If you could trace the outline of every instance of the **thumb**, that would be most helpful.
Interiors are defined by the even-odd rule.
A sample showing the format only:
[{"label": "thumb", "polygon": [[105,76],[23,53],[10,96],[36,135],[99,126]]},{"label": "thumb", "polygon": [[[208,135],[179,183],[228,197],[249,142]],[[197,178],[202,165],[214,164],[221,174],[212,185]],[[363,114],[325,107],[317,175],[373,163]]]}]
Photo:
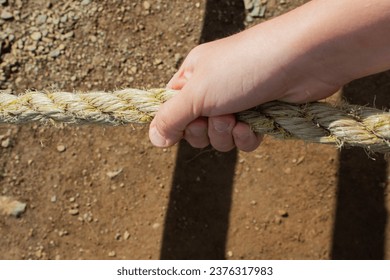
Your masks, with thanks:
[{"label": "thumb", "polygon": [[158,147],[168,147],[173,145],[183,138],[185,129],[188,124],[199,116],[194,109],[195,107],[189,95],[182,91],[164,103],[160,108],[150,125],[149,133],[149,137],[152,144]]}]

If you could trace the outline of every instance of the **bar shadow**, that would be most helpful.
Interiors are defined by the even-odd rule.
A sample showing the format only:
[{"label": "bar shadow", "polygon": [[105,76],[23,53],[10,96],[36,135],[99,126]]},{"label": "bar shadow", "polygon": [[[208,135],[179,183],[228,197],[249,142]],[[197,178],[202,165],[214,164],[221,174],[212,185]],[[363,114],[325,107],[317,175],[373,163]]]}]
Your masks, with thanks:
[{"label": "bar shadow", "polygon": [[[166,217],[160,256],[161,259],[224,259],[227,233],[229,221],[234,173],[237,155],[236,150],[226,153],[219,153],[209,148],[204,150],[195,149],[182,140],[179,147]],[[221,0],[209,0],[207,3],[200,43],[207,42],[233,34],[244,29],[245,8],[242,0],[225,1]]]},{"label": "bar shadow", "polygon": [[[372,160],[362,148],[342,149],[339,155],[339,174],[337,194],[336,211],[331,252],[331,259],[373,259],[377,260],[385,258],[385,231],[387,220],[387,212],[385,206],[385,196],[387,177],[387,163],[382,155],[372,155]],[[343,96],[349,103],[372,106],[381,109],[390,108],[390,71],[357,80],[344,87]]]}]

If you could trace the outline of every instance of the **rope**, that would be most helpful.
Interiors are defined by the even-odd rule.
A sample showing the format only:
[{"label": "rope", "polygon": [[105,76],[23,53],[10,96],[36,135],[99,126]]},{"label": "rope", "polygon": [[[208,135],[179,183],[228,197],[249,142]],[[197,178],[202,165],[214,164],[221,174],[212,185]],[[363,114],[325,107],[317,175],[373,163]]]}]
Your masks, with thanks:
[{"label": "rope", "polygon": [[[337,107],[323,102],[317,102],[300,105],[296,105],[280,102],[270,102],[247,111],[241,112],[236,114],[238,120],[248,123],[255,132],[262,134],[268,134],[281,139],[302,139],[309,142],[331,144],[338,146],[359,146],[371,152],[385,153],[390,152],[390,113],[376,109],[345,104]],[[176,91],[161,89],[144,90],[134,89],[125,89],[112,92],[94,92],[82,93],[29,91],[21,95],[17,96],[0,91],[0,123],[19,124],[40,121],[45,122],[49,121],[73,124],[91,124],[122,125],[132,123],[146,124],[152,120],[160,105],[174,95]]]}]

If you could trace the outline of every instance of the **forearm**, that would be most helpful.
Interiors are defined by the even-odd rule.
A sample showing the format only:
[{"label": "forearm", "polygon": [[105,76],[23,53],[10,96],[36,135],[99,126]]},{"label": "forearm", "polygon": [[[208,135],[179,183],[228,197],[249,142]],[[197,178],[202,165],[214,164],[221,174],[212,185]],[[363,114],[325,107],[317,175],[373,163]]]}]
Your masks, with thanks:
[{"label": "forearm", "polygon": [[390,68],[390,0],[315,0],[307,5],[307,9],[312,11],[304,12],[305,16],[305,29],[301,31],[304,42],[304,50],[309,53],[309,59],[314,59],[326,67],[334,67],[335,70],[346,75],[348,79],[355,79],[367,75],[382,71]]},{"label": "forearm", "polygon": [[[276,49],[279,53],[280,60],[287,73],[287,82],[289,84],[285,96],[294,95],[296,100],[297,90],[307,91],[314,97],[302,96],[302,102],[306,99],[318,99],[317,93],[310,93],[310,89],[302,88],[297,89],[296,85],[301,84],[303,79],[307,80],[308,76],[334,86],[340,86],[354,79],[379,72],[390,68],[390,0],[313,0],[305,5],[271,21],[259,25],[247,32],[255,40],[254,46],[261,44],[271,44],[269,48],[271,53]],[[284,50],[280,53],[280,48],[271,48],[276,44],[284,46]],[[271,54],[271,58],[276,56]]]},{"label": "forearm", "polygon": [[172,145],[184,136],[193,146],[204,147],[210,143],[219,150],[226,151],[234,146],[247,151],[253,150],[259,144],[259,138],[250,131],[249,127],[237,122],[232,114],[272,100],[279,100],[296,103],[304,103],[328,97],[349,81],[390,68],[390,0],[314,0],[286,14],[224,39],[201,45],[192,50],[170,82],[169,86],[182,91],[161,107],[151,125],[150,135],[152,142],[161,147]]}]

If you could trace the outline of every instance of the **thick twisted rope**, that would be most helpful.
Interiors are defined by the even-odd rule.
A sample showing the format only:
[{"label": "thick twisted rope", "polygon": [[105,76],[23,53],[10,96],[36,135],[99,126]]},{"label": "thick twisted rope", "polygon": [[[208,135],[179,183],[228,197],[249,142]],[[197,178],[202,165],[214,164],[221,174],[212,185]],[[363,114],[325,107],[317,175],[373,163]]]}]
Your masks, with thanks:
[{"label": "thick twisted rope", "polygon": [[[236,114],[238,120],[248,123],[255,132],[263,134],[269,134],[282,139],[302,139],[309,142],[333,144],[339,147],[346,145],[362,147],[369,151],[384,153],[390,152],[390,113],[376,109],[345,104],[337,107],[321,102],[310,103],[303,105],[296,105],[280,102],[271,102],[259,106],[253,109]],[[160,105],[174,95],[176,91],[161,89],[146,90],[130,89],[125,89],[112,92],[96,92],[82,93],[29,91],[19,96],[0,92],[0,123],[19,124],[40,121],[50,121],[74,124],[93,124],[122,125],[130,123],[148,123],[152,120]]]}]

